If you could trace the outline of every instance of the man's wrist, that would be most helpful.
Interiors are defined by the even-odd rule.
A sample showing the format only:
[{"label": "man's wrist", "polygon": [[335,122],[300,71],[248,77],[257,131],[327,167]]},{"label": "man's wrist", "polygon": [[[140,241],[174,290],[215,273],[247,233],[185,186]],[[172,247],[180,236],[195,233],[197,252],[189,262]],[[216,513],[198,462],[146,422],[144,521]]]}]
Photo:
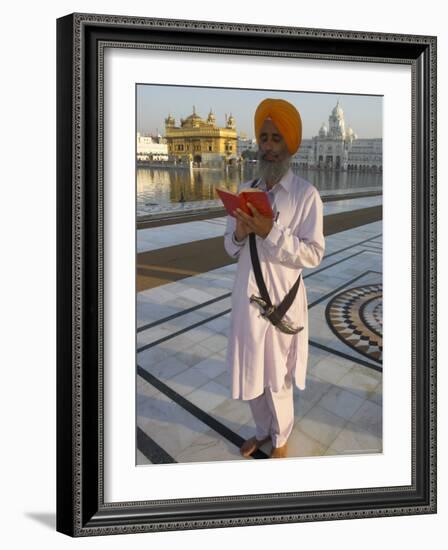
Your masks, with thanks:
[{"label": "man's wrist", "polygon": [[244,239],[239,240],[237,237],[235,230],[232,235],[232,239],[235,245],[241,246],[245,241],[247,237],[247,235],[242,238]]}]

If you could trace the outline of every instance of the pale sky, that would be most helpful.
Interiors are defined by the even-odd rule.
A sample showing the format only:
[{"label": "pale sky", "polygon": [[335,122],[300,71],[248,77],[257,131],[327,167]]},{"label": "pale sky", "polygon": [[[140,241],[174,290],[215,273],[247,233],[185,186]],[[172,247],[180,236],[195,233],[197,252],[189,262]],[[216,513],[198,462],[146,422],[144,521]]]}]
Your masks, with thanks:
[{"label": "pale sky", "polygon": [[319,93],[221,88],[141,84],[137,86],[137,130],[143,133],[164,135],[164,120],[170,113],[176,120],[176,125],[180,125],[180,118],[186,118],[192,113],[194,104],[197,114],[206,119],[211,108],[214,112],[218,126],[225,126],[225,114],[231,114],[235,117],[237,133],[245,132],[249,138],[253,138],[253,118],[256,107],[265,97],[281,98],[293,103],[300,112],[303,126],[303,138],[310,138],[316,135],[323,122],[328,126],[328,118],[338,99],[344,112],[345,123],[352,128],[359,138],[382,138],[382,96],[357,95],[338,93]]}]

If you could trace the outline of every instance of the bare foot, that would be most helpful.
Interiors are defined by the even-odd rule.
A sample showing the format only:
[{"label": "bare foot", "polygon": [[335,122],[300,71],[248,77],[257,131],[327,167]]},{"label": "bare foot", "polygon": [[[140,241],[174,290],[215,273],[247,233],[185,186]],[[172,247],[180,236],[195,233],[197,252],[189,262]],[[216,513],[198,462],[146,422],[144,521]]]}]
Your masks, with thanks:
[{"label": "bare foot", "polygon": [[287,457],[287,445],[286,443],[281,447],[273,447],[271,453],[270,458],[283,458]]},{"label": "bare foot", "polygon": [[240,449],[241,456],[248,457],[257,450],[267,441],[271,438],[267,437],[261,440],[257,440],[256,437],[252,437],[244,442]]}]

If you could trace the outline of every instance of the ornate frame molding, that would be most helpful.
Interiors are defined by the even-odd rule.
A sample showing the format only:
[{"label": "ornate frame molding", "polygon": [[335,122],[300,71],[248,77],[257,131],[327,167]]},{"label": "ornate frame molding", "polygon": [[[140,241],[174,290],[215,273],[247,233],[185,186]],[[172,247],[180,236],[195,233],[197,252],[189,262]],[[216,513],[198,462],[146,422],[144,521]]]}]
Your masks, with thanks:
[{"label": "ornate frame molding", "polygon": [[[58,212],[58,486],[57,529],[74,537],[138,532],[219,527],[436,513],[436,66],[436,37],[197,21],[172,20],[88,14],[73,14],[58,20],[58,194],[57,198]],[[365,489],[156,501],[104,503],[102,430],[103,420],[103,118],[104,47],[115,47],[228,54],[278,56],[364,62],[410,64],[412,69],[412,331],[414,336],[412,354],[412,486]],[[87,423],[85,418],[93,414],[97,420]]]}]

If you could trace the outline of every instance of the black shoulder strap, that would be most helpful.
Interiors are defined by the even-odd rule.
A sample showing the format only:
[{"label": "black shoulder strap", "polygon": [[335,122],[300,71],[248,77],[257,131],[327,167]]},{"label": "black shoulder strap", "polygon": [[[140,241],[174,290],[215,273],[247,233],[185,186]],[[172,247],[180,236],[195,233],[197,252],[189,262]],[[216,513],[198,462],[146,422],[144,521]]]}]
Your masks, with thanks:
[{"label": "black shoulder strap", "polygon": [[[256,243],[256,237],[255,233],[249,233],[249,239],[251,259],[254,274],[261,297],[269,307],[273,306],[268,293],[262,274]],[[275,326],[284,316],[292,304],[297,294],[301,279],[301,273],[296,281],[280,304],[275,309],[269,318]],[[253,189],[259,180],[257,179],[252,182],[251,187]]]},{"label": "black shoulder strap", "polygon": [[271,307],[272,305],[262,274],[256,243],[256,237],[255,233],[250,233],[249,236],[250,251],[252,264],[253,269],[258,288],[262,299]]}]

